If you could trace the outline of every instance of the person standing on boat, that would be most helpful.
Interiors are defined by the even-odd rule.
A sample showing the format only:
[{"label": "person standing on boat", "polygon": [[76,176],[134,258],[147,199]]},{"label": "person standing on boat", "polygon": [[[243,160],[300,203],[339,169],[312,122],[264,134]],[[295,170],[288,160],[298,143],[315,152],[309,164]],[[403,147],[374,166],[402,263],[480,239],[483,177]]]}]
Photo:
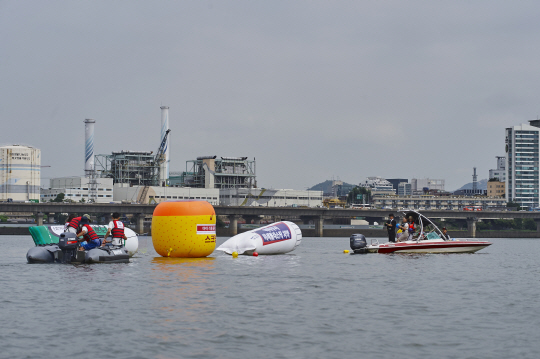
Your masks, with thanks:
[{"label": "person standing on boat", "polygon": [[413,240],[414,235],[415,231],[415,222],[413,217],[411,216],[409,217],[408,228],[408,234],[409,232],[408,240]]},{"label": "person standing on boat", "polygon": [[400,226],[401,233],[397,240],[398,242],[402,242],[407,240],[409,235],[408,230],[409,226],[406,217],[402,217],[402,222]]},{"label": "person standing on boat", "polygon": [[89,224],[90,223],[89,219],[83,216],[80,222],[81,228],[80,232],[76,234],[77,238],[83,236],[83,239],[86,243],[81,244],[80,250],[89,250],[101,246],[101,241],[98,236]]},{"label": "person standing on boat", "polygon": [[396,240],[396,222],[392,213],[389,214],[389,219],[385,224],[387,228],[388,232],[389,243],[390,242],[395,242]]},{"label": "person standing on boat", "polygon": [[[108,230],[103,239],[103,244],[110,242],[115,246],[122,246],[122,240],[128,240],[124,232],[124,223],[120,221],[120,214],[116,212],[112,214],[112,220],[108,226]],[[112,241],[107,241],[107,237],[112,233]]]}]

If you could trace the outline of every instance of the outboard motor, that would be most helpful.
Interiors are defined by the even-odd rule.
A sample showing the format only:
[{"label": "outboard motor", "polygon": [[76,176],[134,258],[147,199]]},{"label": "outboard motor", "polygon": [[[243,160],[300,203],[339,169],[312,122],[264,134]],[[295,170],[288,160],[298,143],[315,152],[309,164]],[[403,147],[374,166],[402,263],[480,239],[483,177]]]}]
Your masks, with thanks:
[{"label": "outboard motor", "polygon": [[350,238],[350,246],[354,253],[357,254],[362,254],[367,253],[367,241],[364,235],[360,234],[352,234]]},{"label": "outboard motor", "polygon": [[[58,245],[61,251],[55,253],[55,260],[62,263],[81,262],[79,252],[78,250],[79,244],[78,240],[75,234],[67,232],[60,235],[60,236]],[[84,260],[84,252],[82,252],[82,263]]]}]

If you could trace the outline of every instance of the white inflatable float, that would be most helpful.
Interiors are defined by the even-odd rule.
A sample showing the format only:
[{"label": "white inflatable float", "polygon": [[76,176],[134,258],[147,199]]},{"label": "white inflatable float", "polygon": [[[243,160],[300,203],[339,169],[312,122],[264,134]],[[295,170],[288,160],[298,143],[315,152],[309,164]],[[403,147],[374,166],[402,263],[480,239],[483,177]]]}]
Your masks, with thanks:
[{"label": "white inflatable float", "polygon": [[239,234],[229,239],[216,249],[232,255],[235,251],[237,254],[252,255],[256,254],[264,255],[281,254],[291,252],[301,243],[302,235],[300,228],[294,223],[286,221],[282,221],[268,225],[263,227]]}]

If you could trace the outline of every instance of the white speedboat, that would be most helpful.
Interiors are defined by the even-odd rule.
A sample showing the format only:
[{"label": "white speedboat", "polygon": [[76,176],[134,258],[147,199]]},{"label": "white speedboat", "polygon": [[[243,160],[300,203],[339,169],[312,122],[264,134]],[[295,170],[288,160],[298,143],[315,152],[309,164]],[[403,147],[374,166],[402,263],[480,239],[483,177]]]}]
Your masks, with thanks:
[{"label": "white speedboat", "polygon": [[414,211],[409,211],[405,214],[407,218],[412,216],[415,220],[415,224],[419,227],[419,231],[414,235],[412,240],[400,242],[395,242],[381,243],[377,240],[372,240],[371,244],[367,246],[365,250],[370,253],[473,253],[491,245],[492,243],[485,241],[454,239],[444,239],[442,232],[432,221],[418,212]]}]

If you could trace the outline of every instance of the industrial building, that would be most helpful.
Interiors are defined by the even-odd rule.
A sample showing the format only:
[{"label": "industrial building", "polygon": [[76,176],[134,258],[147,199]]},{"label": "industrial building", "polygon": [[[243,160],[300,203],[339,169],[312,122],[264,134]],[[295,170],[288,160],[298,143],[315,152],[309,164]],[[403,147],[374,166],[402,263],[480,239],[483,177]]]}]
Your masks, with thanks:
[{"label": "industrial building", "polygon": [[539,207],[539,186],[540,182],[539,159],[539,142],[540,120],[532,120],[527,124],[523,124],[511,127],[506,129],[506,150],[507,154],[505,167],[506,171],[506,201],[513,202],[519,203],[523,208],[535,208]]},{"label": "industrial building", "polygon": [[114,183],[134,185],[135,186],[145,186],[164,185],[156,176],[159,166],[155,161],[155,157],[152,152],[126,151],[114,152],[109,155],[96,155],[96,171],[99,177],[112,178]]},{"label": "industrial building", "polygon": [[98,177],[104,177],[113,179],[114,184],[128,184],[132,186],[164,186],[168,185],[170,160],[169,155],[169,117],[168,113],[169,107],[165,106],[161,106],[161,134],[160,141],[161,145],[156,153],[152,151],[127,151],[123,150],[107,155],[102,154],[95,156],[95,172]]},{"label": "industrial building", "polygon": [[253,188],[257,186],[256,181],[256,164],[255,159],[249,161],[247,157],[231,157],[203,156],[186,162],[186,171],[178,173],[173,173],[169,180],[169,186],[200,188],[215,188],[219,189],[238,188]]},{"label": "industrial building", "polygon": [[18,202],[29,201],[33,201],[38,202],[40,198],[41,160],[41,150],[29,146],[15,145],[0,147],[0,201],[14,201]]},{"label": "industrial building", "polygon": [[230,188],[228,189],[221,189],[219,193],[221,205],[230,206],[257,206],[280,207],[299,207],[303,206],[310,207],[322,207],[323,195],[322,191],[316,191],[284,189],[238,188]]},{"label": "industrial building", "polygon": [[475,206],[480,206],[485,210],[493,210],[506,208],[506,202],[504,198],[496,197],[474,197],[470,196],[466,197],[461,197],[453,196],[445,197],[429,195],[395,196],[384,196],[380,195],[373,197],[373,206],[376,208],[398,210],[405,209],[428,210],[462,210],[466,207]]},{"label": "industrial building", "polygon": [[[113,180],[109,178],[93,178],[82,176],[64,177],[50,179],[50,184],[48,189],[41,188],[41,202],[48,202],[55,199],[59,193],[64,193],[64,200],[76,202],[85,202],[108,203],[113,201]],[[95,185],[95,189],[90,188]]]}]

